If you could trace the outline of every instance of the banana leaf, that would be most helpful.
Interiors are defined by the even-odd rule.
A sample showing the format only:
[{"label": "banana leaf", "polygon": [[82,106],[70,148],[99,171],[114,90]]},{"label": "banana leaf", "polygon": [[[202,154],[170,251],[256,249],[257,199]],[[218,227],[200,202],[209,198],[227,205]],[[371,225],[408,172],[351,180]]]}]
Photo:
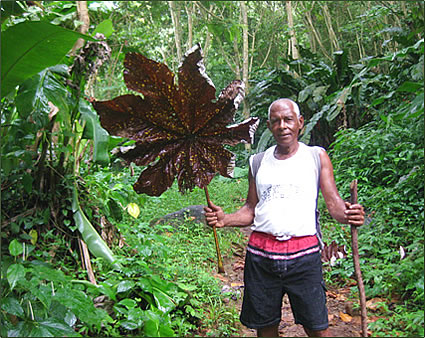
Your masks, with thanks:
[{"label": "banana leaf", "polygon": [[82,210],[78,200],[78,195],[76,187],[74,187],[73,192],[73,200],[72,207],[74,220],[76,224],[78,229],[82,236],[90,251],[94,256],[103,258],[110,263],[113,267],[117,269],[121,269],[121,266],[115,262],[116,260],[111,250],[103,240],[90,222]]},{"label": "banana leaf", "polygon": [[93,162],[103,165],[107,165],[109,162],[108,146],[109,144],[109,135],[107,131],[101,126],[98,115],[91,105],[88,105],[86,101],[80,99],[80,111],[82,120],[86,121],[85,128],[83,132],[83,138],[92,139],[94,143],[93,154]]},{"label": "banana leaf", "polygon": [[1,45],[1,83],[2,87],[1,95],[3,97],[10,93],[14,88],[28,78],[38,73],[45,68],[58,64],[66,55],[71,49],[78,38],[95,41],[94,39],[86,35],[45,22],[30,22],[26,21],[13,26],[2,32]]}]

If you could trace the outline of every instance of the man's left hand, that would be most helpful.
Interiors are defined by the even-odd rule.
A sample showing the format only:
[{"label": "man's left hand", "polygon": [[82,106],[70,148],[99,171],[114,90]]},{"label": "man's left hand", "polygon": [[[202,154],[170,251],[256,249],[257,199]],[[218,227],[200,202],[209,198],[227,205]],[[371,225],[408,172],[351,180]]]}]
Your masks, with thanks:
[{"label": "man's left hand", "polygon": [[360,226],[364,224],[364,219],[365,213],[362,205],[358,204],[352,204],[348,202],[345,202],[346,208],[345,212],[344,213],[348,224],[356,226]]}]

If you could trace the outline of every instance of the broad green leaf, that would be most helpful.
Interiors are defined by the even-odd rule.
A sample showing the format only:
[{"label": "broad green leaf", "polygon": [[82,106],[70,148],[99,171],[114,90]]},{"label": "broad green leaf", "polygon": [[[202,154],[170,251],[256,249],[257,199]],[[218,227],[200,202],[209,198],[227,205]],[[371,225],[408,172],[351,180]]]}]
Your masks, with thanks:
[{"label": "broad green leaf", "polygon": [[164,313],[167,313],[174,309],[177,305],[175,301],[163,290],[156,287],[152,287],[153,296],[154,298],[158,309]]},{"label": "broad green leaf", "polygon": [[175,332],[171,328],[171,323],[165,321],[163,317],[159,313],[155,313],[155,312],[151,310],[146,310],[148,311],[144,311],[144,335],[151,337],[171,337],[175,336]]},{"label": "broad green leaf", "polygon": [[331,106],[329,111],[327,111],[327,114],[326,118],[329,122],[335,119],[339,114],[346,102],[348,97],[351,93],[353,85],[354,84],[350,84],[350,85],[341,90],[338,96],[336,97],[335,98],[333,102],[333,106]]},{"label": "broad green leaf", "polygon": [[33,322],[27,321],[21,321],[16,324],[12,329],[8,330],[7,335],[9,337],[30,337],[30,334],[33,327]]},{"label": "broad green leaf", "polygon": [[43,279],[49,281],[57,282],[63,284],[65,284],[69,282],[69,277],[68,277],[59,269],[55,269],[48,266],[43,265],[39,265],[33,268],[37,270],[37,276],[41,279]]},{"label": "broad green leaf", "polygon": [[97,257],[101,257],[113,265],[114,267],[119,268],[120,266],[113,262],[116,260],[112,252],[94,228],[83,212],[79,204],[78,198],[78,194],[76,189],[74,186],[73,193],[73,203],[74,220],[82,236],[90,251]]},{"label": "broad green leaf", "polygon": [[315,102],[320,102],[326,94],[326,92],[329,87],[329,85],[324,85],[326,86],[319,86],[314,89],[312,94],[314,103]]},{"label": "broad green leaf", "polygon": [[91,37],[57,26],[41,21],[26,21],[13,26],[2,32],[1,47],[1,68],[2,98],[13,90],[15,86],[20,85],[23,81],[48,67],[59,63],[71,49],[78,38],[93,40]]},{"label": "broad green leaf", "polygon": [[47,284],[43,284],[39,285],[40,281],[34,278],[30,281],[30,285],[29,289],[32,295],[38,298],[43,304],[46,308],[49,308],[51,304],[52,293],[52,289],[50,283],[46,285]]},{"label": "broad green leaf", "polygon": [[104,282],[100,282],[102,283],[99,283],[98,289],[104,294],[110,298],[110,299],[115,301],[116,299],[116,291],[108,284]]},{"label": "broad green leaf", "polygon": [[117,304],[122,305],[128,308],[129,309],[137,306],[137,303],[132,299],[130,299],[126,298],[122,300]]},{"label": "broad green leaf", "polygon": [[86,121],[85,129],[82,136],[88,139],[93,139],[94,143],[93,158],[93,162],[101,164],[106,166],[109,162],[109,156],[108,151],[109,139],[109,135],[107,131],[101,126],[98,115],[94,110],[91,105],[88,105],[85,100],[80,100],[80,107],[79,105],[82,120]]},{"label": "broad green leaf", "polygon": [[71,327],[64,322],[58,320],[58,319],[54,318],[50,318],[48,319],[38,323],[40,327],[44,332],[48,332],[53,337],[80,337],[82,336]]},{"label": "broad green leaf", "polygon": [[25,269],[23,265],[21,264],[11,264],[7,270],[7,279],[9,283],[11,291],[14,287],[15,287],[17,282],[21,279],[25,278]]},{"label": "broad green leaf", "polygon": [[137,204],[135,203],[129,203],[127,207],[127,210],[130,215],[135,218],[137,218],[139,216],[140,212],[140,210]]},{"label": "broad green leaf", "polygon": [[124,292],[125,292],[131,289],[135,286],[135,282],[126,280],[125,281],[121,281],[117,286],[117,293]]},{"label": "broad green leaf", "polygon": [[141,277],[137,282],[137,285],[140,286],[143,291],[147,293],[151,293],[152,291],[152,284],[150,279]]},{"label": "broad green leaf", "polygon": [[159,337],[161,336],[160,331],[160,316],[152,311],[148,310],[149,311],[145,311],[144,330],[144,334],[149,337]]},{"label": "broad green leaf", "polygon": [[89,325],[95,325],[99,328],[103,321],[110,319],[106,312],[103,310],[95,308],[91,299],[83,292],[74,288],[68,287],[59,288],[53,298],[55,300],[71,310],[81,321]]},{"label": "broad green leaf", "polygon": [[390,98],[394,95],[394,93],[396,92],[392,91],[391,92],[374,100],[371,104],[371,106],[375,106],[380,104],[386,100]]},{"label": "broad green leaf", "polygon": [[398,88],[397,89],[398,92],[408,92],[413,93],[420,89],[424,87],[424,84],[415,82],[406,81]]},{"label": "broad green leaf", "polygon": [[11,255],[16,257],[17,256],[23,253],[23,247],[22,243],[19,242],[15,239],[14,239],[10,242],[9,247],[9,252]]},{"label": "broad green leaf", "polygon": [[55,65],[57,66],[47,68],[26,80],[20,86],[15,101],[19,114],[22,118],[26,118],[30,115],[40,128],[47,124],[50,113],[52,109],[49,105],[50,102],[57,107],[61,116],[67,116],[69,112],[69,93],[65,85],[65,75],[67,67],[64,65]]},{"label": "broad green leaf", "polygon": [[8,336],[11,337],[69,337],[67,336],[76,337],[81,337],[81,335],[72,328],[55,318],[51,318],[40,322],[34,321],[22,321],[12,328],[14,329],[8,331]]},{"label": "broad green leaf", "polygon": [[317,85],[318,84],[314,83],[307,86],[302,90],[299,92],[298,97],[298,102],[301,103],[306,101],[313,92]]},{"label": "broad green leaf", "polygon": [[141,325],[141,324],[131,321],[122,321],[121,320],[120,325],[127,330],[134,330],[140,327]]},{"label": "broad green leaf", "polygon": [[95,33],[100,33],[104,35],[106,39],[107,38],[108,38],[113,34],[114,30],[112,21],[110,19],[106,19],[97,25],[97,26],[92,34],[94,36],[97,34]]},{"label": "broad green leaf", "polygon": [[6,312],[12,315],[19,316],[17,317],[21,317],[25,314],[22,307],[16,298],[11,297],[1,298],[1,309]]},{"label": "broad green leaf", "polygon": [[35,245],[38,239],[38,232],[36,230],[32,229],[33,230],[30,230],[29,234],[31,237],[31,242],[34,246]]}]

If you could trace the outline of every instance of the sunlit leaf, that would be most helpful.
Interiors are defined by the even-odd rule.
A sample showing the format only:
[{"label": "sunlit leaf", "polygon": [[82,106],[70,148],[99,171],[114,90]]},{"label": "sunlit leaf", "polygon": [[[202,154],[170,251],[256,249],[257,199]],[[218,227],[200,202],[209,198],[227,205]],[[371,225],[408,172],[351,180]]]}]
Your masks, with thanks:
[{"label": "sunlit leaf", "polygon": [[36,230],[32,229],[33,230],[30,230],[29,234],[31,238],[31,242],[34,246],[35,245],[38,239],[38,232]]},{"label": "sunlit leaf", "polygon": [[139,218],[138,217],[140,213],[140,210],[137,204],[135,203],[129,203],[127,207],[127,210],[130,215],[135,218]]},{"label": "sunlit leaf", "polygon": [[97,25],[97,26],[92,34],[94,36],[98,33],[104,34],[103,35],[107,38],[108,38],[112,35],[114,31],[113,24],[112,20],[108,19],[106,19]]},{"label": "sunlit leaf", "polygon": [[153,196],[159,196],[172,185],[173,181],[177,179],[180,192],[191,190],[196,186],[203,188],[207,186],[217,172],[229,178],[228,168],[234,154],[224,148],[223,144],[234,145],[241,142],[252,143],[254,133],[259,123],[258,118],[251,118],[239,124],[229,126],[234,120],[234,115],[244,95],[244,85],[242,81],[236,80],[232,82],[216,97],[214,85],[205,72],[201,48],[197,45],[186,53],[178,72],[178,85],[173,74],[166,65],[149,59],[139,53],[127,53],[124,62],[124,80],[129,89],[140,92],[143,96],[127,94],[108,101],[94,101],[93,105],[99,114],[102,126],[112,135],[128,138],[136,142],[134,148],[119,154],[122,158],[139,166],[147,166],[142,172],[134,186],[135,191]]},{"label": "sunlit leaf", "polygon": [[340,311],[339,314],[340,317],[343,322],[351,322],[352,318],[351,316],[347,314]]},{"label": "sunlit leaf", "polygon": [[23,253],[23,245],[15,239],[14,239],[10,242],[9,247],[9,253],[13,256],[17,256]]}]

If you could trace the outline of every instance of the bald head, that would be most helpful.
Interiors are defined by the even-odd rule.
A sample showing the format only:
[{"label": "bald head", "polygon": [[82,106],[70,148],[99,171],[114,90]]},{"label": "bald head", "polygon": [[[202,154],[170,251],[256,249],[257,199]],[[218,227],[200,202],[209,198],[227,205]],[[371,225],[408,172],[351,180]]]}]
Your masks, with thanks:
[{"label": "bald head", "polygon": [[285,98],[281,98],[272,102],[268,110],[268,118],[270,121],[270,116],[272,107],[276,104],[288,104],[292,106],[292,110],[297,114],[295,115],[299,118],[301,116],[299,106],[293,100]]}]

